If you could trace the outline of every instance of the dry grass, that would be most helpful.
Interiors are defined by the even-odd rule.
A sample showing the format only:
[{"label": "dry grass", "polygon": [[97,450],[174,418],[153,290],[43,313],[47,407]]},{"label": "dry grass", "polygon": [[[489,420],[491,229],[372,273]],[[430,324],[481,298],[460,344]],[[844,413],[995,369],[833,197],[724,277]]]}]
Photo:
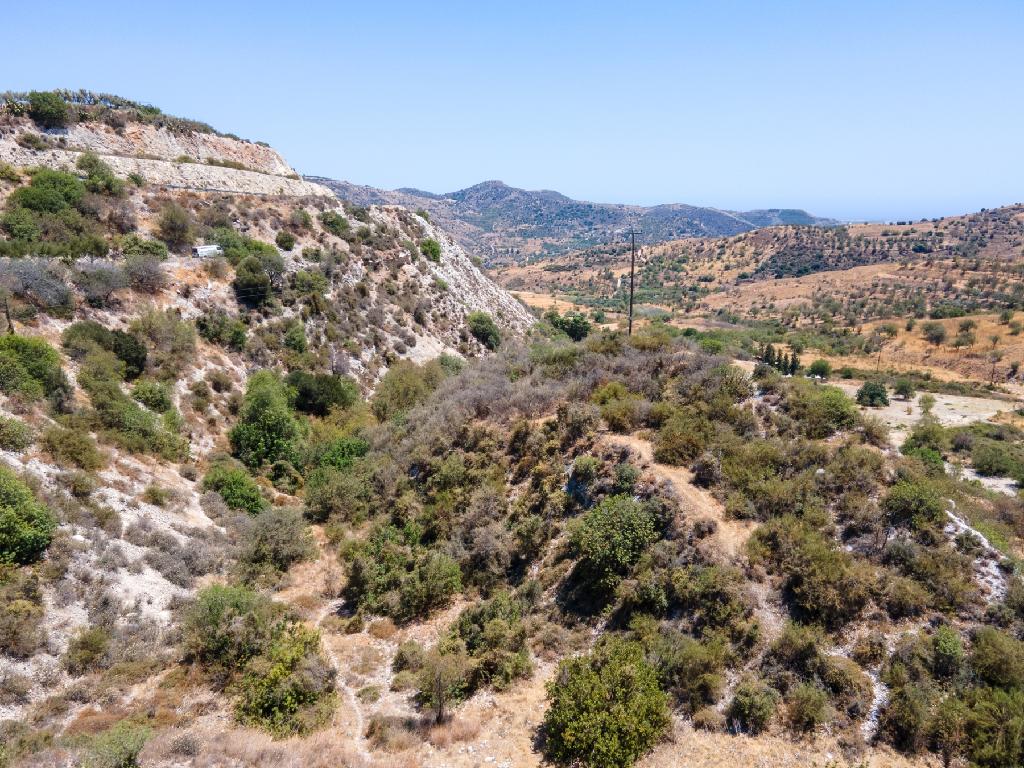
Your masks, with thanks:
[{"label": "dry grass", "polygon": [[481,726],[479,722],[465,717],[456,716],[447,722],[429,727],[426,739],[436,748],[445,749],[456,743],[469,741],[474,739],[480,734]]},{"label": "dry grass", "polygon": [[[258,731],[235,729],[220,732],[200,730],[189,732],[192,738],[187,741],[181,738],[187,732],[177,729],[169,729],[158,734],[147,744],[141,756],[141,764],[148,766],[178,766],[186,764],[196,768],[222,768],[229,765],[251,768],[368,768],[369,763],[348,742],[340,740],[337,734],[326,732],[317,733],[306,738],[275,741],[268,735]],[[195,753],[191,755],[181,754],[185,744],[194,745]]]},{"label": "dry grass", "polygon": [[389,640],[393,638],[397,631],[395,624],[390,618],[384,618],[373,621],[369,625],[367,631],[373,637],[382,640]]}]

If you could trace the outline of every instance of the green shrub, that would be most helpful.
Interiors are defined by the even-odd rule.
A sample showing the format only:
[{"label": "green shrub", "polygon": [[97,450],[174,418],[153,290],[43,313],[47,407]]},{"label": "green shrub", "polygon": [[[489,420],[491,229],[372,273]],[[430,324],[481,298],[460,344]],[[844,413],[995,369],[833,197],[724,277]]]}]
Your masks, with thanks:
[{"label": "green shrub", "polygon": [[229,431],[229,438],[235,454],[245,465],[254,470],[282,459],[295,462],[295,442],[300,433],[300,426],[291,413],[286,386],[272,370],[261,370],[250,376],[237,424]]},{"label": "green shrub", "polygon": [[962,642],[957,632],[946,624],[938,628],[932,639],[933,658],[932,663],[933,672],[938,677],[948,678],[958,675],[964,662],[965,654]]},{"label": "green shrub", "polygon": [[144,409],[122,390],[117,374],[111,370],[107,360],[102,356],[110,353],[95,353],[87,358],[78,377],[79,383],[89,396],[94,410],[92,415],[103,438],[130,452],[154,454],[175,462],[187,456],[187,444],[184,439],[168,431],[168,425],[176,429],[177,425],[163,420],[152,412]]},{"label": "green shrub", "polygon": [[[16,569],[3,566],[0,570],[0,653],[17,658],[28,658],[37,652],[47,639],[43,624],[45,616],[38,576],[27,569]],[[0,528],[0,538],[4,534]]]},{"label": "green shrub", "polygon": [[807,369],[807,376],[815,376],[823,379],[827,379],[831,376],[832,370],[830,363],[828,361],[821,359],[817,359],[810,364]]},{"label": "green shrub", "polygon": [[68,384],[61,367],[59,353],[43,339],[7,334],[0,337],[0,391],[10,395],[16,394],[32,401],[43,396],[62,397],[68,392]]},{"label": "green shrub", "polygon": [[306,351],[308,347],[308,343],[303,324],[297,321],[291,323],[284,334],[283,343],[286,348],[298,353],[302,353]]},{"label": "green shrub", "polygon": [[28,95],[28,113],[31,119],[44,129],[64,127],[69,119],[69,111],[68,106],[64,99],[56,91],[31,91]]},{"label": "green shrub", "polygon": [[334,211],[325,211],[319,215],[321,225],[324,230],[340,238],[344,238],[350,231],[350,225],[347,219],[340,214]]},{"label": "green shrub", "polygon": [[94,738],[87,751],[83,768],[135,768],[139,766],[138,758],[152,732],[149,727],[124,720]]},{"label": "green shrub", "polygon": [[87,174],[85,185],[89,191],[98,194],[115,197],[121,197],[125,195],[126,189],[124,181],[116,177],[112,168],[93,153],[85,152],[80,155],[76,162],[76,167]]},{"label": "green shrub", "polygon": [[294,234],[285,230],[282,230],[276,233],[275,242],[278,247],[285,251],[291,251],[294,247],[296,240]]},{"label": "green shrub", "polygon": [[1012,476],[1019,465],[1004,447],[995,442],[983,441],[979,440],[975,442],[971,452],[971,460],[973,468],[982,476]]},{"label": "green shrub", "polygon": [[253,256],[248,256],[237,265],[235,277],[232,283],[238,302],[249,307],[258,307],[264,305],[272,296],[272,282],[259,259]]},{"label": "green shrub", "polygon": [[66,428],[54,425],[46,429],[40,437],[40,445],[54,460],[60,467],[73,466],[88,471],[94,471],[105,466],[107,461],[105,454],[99,449],[95,441],[89,433],[79,428]]},{"label": "green shrub", "polygon": [[[321,466],[311,472],[305,484],[305,515],[314,522],[325,522],[331,519],[350,522],[359,521],[365,517],[369,510],[369,501],[371,493],[370,479],[365,471],[360,471],[357,462],[353,460],[343,471],[331,466]],[[345,457],[340,457],[341,464],[346,463]]]},{"label": "green shrub", "polygon": [[549,758],[558,763],[626,768],[652,748],[668,729],[670,721],[666,694],[660,689],[654,670],[645,660],[642,647],[635,643],[611,639],[600,644],[589,656],[572,658],[562,662],[554,679],[547,684],[548,709],[544,717],[545,751]]},{"label": "green shrub", "polygon": [[400,584],[398,593],[399,602],[394,613],[396,619],[405,620],[426,616],[433,610],[446,606],[454,595],[462,590],[461,572],[457,563],[446,554],[431,552],[419,560],[413,570]]},{"label": "green shrub", "polygon": [[582,341],[589,333],[591,328],[590,323],[584,315],[578,312],[568,312],[563,316],[553,309],[544,314],[545,319],[554,327],[567,335],[574,341]]},{"label": "green shrub", "polygon": [[251,515],[258,515],[266,506],[258,485],[243,467],[226,462],[221,462],[210,467],[203,479],[202,486],[204,490],[213,491],[219,494],[229,508],[245,511]]},{"label": "green shrub", "polygon": [[147,364],[155,377],[162,380],[177,380],[181,372],[195,361],[195,329],[191,322],[182,319],[172,308],[161,311],[153,309],[145,313],[131,323],[130,332],[148,344]]},{"label": "green shrub", "polygon": [[770,520],[755,531],[749,543],[754,558],[768,560],[784,578],[784,592],[797,618],[834,628],[854,618],[867,602],[875,577],[869,565],[838,548],[835,542],[804,522],[788,515]]},{"label": "green shrub", "polygon": [[886,388],[884,383],[875,381],[870,381],[864,383],[856,393],[856,402],[860,405],[871,407],[881,407],[889,405],[889,400]]},{"label": "green shrub", "polygon": [[357,384],[350,377],[324,374],[313,374],[298,370],[290,373],[286,379],[287,385],[295,390],[295,408],[301,412],[319,416],[326,416],[332,407],[349,408],[359,400],[360,394]]},{"label": "green shrub", "polygon": [[467,326],[472,336],[489,350],[496,350],[502,341],[499,329],[493,319],[488,313],[480,311],[473,311],[467,317]]},{"label": "green shrub", "polygon": [[50,544],[56,525],[56,519],[46,507],[37,501],[31,489],[8,468],[0,465],[0,564],[10,564],[21,565],[33,562],[41,557]]},{"label": "green shrub", "polygon": [[915,387],[912,380],[904,378],[896,379],[894,386],[894,393],[898,396],[905,400],[909,400],[915,395]]},{"label": "green shrub", "polygon": [[654,441],[654,458],[660,462],[675,465],[686,465],[702,454],[707,447],[713,431],[711,423],[705,418],[683,411],[673,415],[659,428]]},{"label": "green shrub", "polygon": [[189,212],[176,203],[170,202],[163,207],[157,222],[157,232],[160,238],[170,249],[180,251],[194,243],[193,222]]},{"label": "green shrub", "polygon": [[34,438],[31,428],[26,424],[18,419],[0,416],[0,450],[22,451],[32,443]]},{"label": "green shrub", "polygon": [[334,681],[336,673],[320,651],[320,637],[318,632],[299,625],[291,625],[276,637],[265,653],[252,659],[239,682],[239,698],[235,711],[240,722],[265,728],[275,735],[282,736],[308,733],[326,723],[334,704]]},{"label": "green shrub", "polygon": [[62,335],[62,344],[69,355],[78,359],[84,358],[88,353],[97,348],[111,352],[126,365],[124,377],[129,380],[137,378],[145,369],[147,358],[147,350],[141,339],[132,334],[117,330],[109,330],[94,321],[78,321],[69,326]]},{"label": "green shrub", "polygon": [[377,386],[371,406],[374,414],[381,421],[397,420],[404,416],[410,409],[424,401],[436,388],[444,377],[444,371],[437,361],[420,366],[408,361],[399,361],[390,367]]},{"label": "green shrub", "polygon": [[761,733],[768,727],[777,707],[778,695],[775,690],[758,681],[748,679],[741,682],[737,687],[732,700],[726,710],[726,716],[735,723],[739,730],[754,735]]},{"label": "green shrub", "polygon": [[132,396],[138,401],[154,412],[163,413],[171,410],[174,406],[170,390],[166,384],[148,379],[137,381],[132,390]]},{"label": "green shrub", "polygon": [[840,389],[829,386],[804,386],[795,381],[787,395],[786,404],[787,413],[799,422],[802,430],[807,437],[817,439],[829,437],[837,431],[851,429],[857,422],[857,413],[853,403]]},{"label": "green shrub", "polygon": [[246,665],[249,660],[265,651],[286,622],[285,608],[268,597],[244,587],[213,585],[200,590],[193,602],[186,607],[182,619],[182,643],[186,658],[198,662],[209,669],[223,683]]},{"label": "green shrub", "polygon": [[508,688],[515,679],[530,676],[531,666],[526,641],[526,631],[522,621],[522,605],[507,592],[501,591],[490,599],[463,610],[453,628],[455,633],[465,645],[466,651],[475,662],[472,684],[474,688],[481,684],[489,684],[500,690]]},{"label": "green shrub", "polygon": [[428,238],[420,242],[419,247],[424,256],[434,262],[440,262],[442,251],[440,243],[436,239]]},{"label": "green shrub", "polygon": [[435,724],[445,721],[448,705],[462,700],[468,695],[471,685],[470,680],[472,664],[462,647],[444,649],[446,652],[435,650],[426,655],[417,677],[417,700],[420,705],[433,711]]},{"label": "green shrub", "polygon": [[241,351],[245,348],[247,333],[247,326],[238,318],[232,317],[222,310],[215,310],[199,317],[196,322],[197,329],[201,337],[210,342],[237,351]]},{"label": "green shrub", "polygon": [[1024,688],[1024,643],[997,629],[990,627],[982,627],[977,630],[973,639],[970,658],[971,669],[976,678],[985,684],[1001,688]]},{"label": "green shrub", "polygon": [[320,454],[318,462],[320,466],[331,467],[340,470],[347,469],[352,466],[355,460],[366,455],[369,450],[369,444],[365,439],[358,437],[342,437],[329,443]]},{"label": "green shrub", "polygon": [[895,524],[906,525],[919,529],[934,525],[942,521],[944,517],[945,505],[943,498],[934,485],[926,480],[900,480],[888,490],[882,502],[882,506]]},{"label": "green shrub", "polygon": [[110,632],[99,626],[81,629],[70,641],[61,662],[65,669],[72,675],[81,675],[98,667],[107,653],[111,641]]},{"label": "green shrub", "polygon": [[287,570],[294,563],[311,557],[315,551],[313,541],[301,515],[296,510],[272,508],[261,512],[243,534],[239,547],[238,560],[244,582],[255,582],[265,578],[273,579]]},{"label": "green shrub", "polygon": [[929,706],[928,695],[921,687],[911,684],[896,689],[891,695],[879,718],[879,734],[883,739],[902,752],[911,753],[919,752],[925,745]]},{"label": "green shrub", "polygon": [[658,533],[653,516],[643,505],[629,496],[620,495],[606,498],[583,516],[572,536],[573,547],[579,555],[583,578],[595,585],[599,591],[611,591],[649,545],[657,539]]},{"label": "green shrub", "polygon": [[167,258],[168,254],[168,250],[166,244],[159,240],[150,239],[146,239],[135,233],[131,233],[122,238],[120,245],[123,256],[152,257],[161,261]]},{"label": "green shrub", "polygon": [[801,683],[791,690],[787,697],[788,719],[789,724],[792,729],[799,732],[808,732],[814,730],[828,720],[828,698],[825,692],[817,686],[810,683]]}]

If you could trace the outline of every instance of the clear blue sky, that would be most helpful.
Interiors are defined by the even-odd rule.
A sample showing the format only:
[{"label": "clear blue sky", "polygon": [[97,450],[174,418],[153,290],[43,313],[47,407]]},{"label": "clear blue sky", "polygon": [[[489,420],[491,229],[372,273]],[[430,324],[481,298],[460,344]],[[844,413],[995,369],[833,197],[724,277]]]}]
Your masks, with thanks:
[{"label": "clear blue sky", "polygon": [[383,187],[414,186],[442,193],[495,177],[520,187],[556,189],[575,197],[605,202],[686,202],[734,209],[791,206],[842,218],[888,219],[950,214],[1024,200],[1024,1],[959,2],[556,2],[228,2],[57,2],[5,4],[1,89],[71,87],[118,93],[250,138],[267,140],[299,170]]}]

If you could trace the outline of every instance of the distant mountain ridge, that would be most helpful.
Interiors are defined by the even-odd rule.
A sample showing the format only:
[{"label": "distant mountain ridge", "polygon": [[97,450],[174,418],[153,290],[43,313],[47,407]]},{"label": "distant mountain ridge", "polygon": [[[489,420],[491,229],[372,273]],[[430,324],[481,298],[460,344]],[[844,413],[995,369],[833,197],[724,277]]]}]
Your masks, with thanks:
[{"label": "distant mountain ridge", "polygon": [[763,227],[788,224],[834,226],[841,222],[814,216],[801,209],[767,209],[739,212],[682,204],[647,206],[579,201],[553,190],[523,190],[495,180],[487,181],[451,193],[437,194],[413,188],[386,190],[308,175],[306,179],[327,186],[340,197],[357,205],[388,204],[426,210],[431,217],[455,235],[464,248],[490,262],[519,261],[531,256],[555,253],[610,242],[619,232],[633,224],[641,229],[643,242],[652,243],[681,238],[732,235]]}]

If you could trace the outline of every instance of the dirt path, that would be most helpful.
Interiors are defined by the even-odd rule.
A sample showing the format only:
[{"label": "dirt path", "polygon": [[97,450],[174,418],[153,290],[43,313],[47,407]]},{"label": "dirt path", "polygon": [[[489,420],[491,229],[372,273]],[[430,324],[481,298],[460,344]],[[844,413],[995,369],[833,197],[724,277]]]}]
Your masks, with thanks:
[{"label": "dirt path", "polygon": [[692,474],[688,469],[659,463],[654,460],[652,442],[635,436],[609,434],[604,437],[605,442],[614,446],[630,448],[638,457],[643,467],[649,470],[657,477],[668,482],[672,487],[681,505],[684,516],[691,519],[710,518],[718,524],[713,538],[719,548],[731,561],[739,558],[750,535],[756,526],[754,522],[727,518],[723,505],[707,491],[692,484]]}]

